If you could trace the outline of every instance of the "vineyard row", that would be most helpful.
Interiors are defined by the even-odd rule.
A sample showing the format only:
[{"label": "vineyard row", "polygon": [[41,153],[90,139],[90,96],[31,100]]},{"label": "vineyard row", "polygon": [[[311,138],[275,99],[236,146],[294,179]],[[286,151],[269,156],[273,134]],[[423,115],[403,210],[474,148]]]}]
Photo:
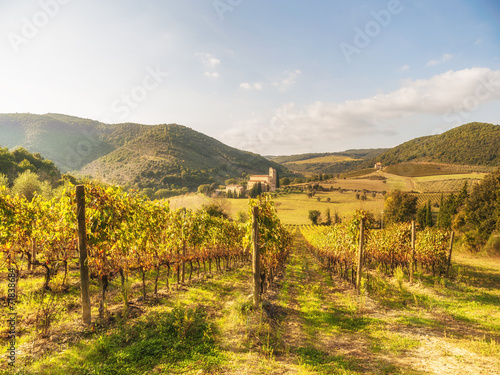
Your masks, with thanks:
[{"label": "vineyard row", "polygon": [[412,223],[395,224],[383,230],[370,229],[367,215],[359,212],[350,221],[330,227],[311,226],[303,227],[301,231],[311,251],[326,264],[329,269],[354,283],[359,262],[360,236],[360,221],[365,219],[367,224],[364,230],[363,250],[361,262],[367,267],[378,269],[391,276],[398,267],[410,271],[418,267],[434,274],[443,275],[447,273],[450,259],[450,241],[451,233],[435,228],[427,228],[416,232],[414,240],[412,242]]},{"label": "vineyard row", "polygon": [[[85,188],[85,221],[88,256],[86,263],[92,276],[98,278],[101,284],[102,306],[106,307],[106,290],[111,279],[119,275],[122,280],[124,303],[127,308],[126,280],[131,272],[141,272],[144,285],[145,273],[155,272],[154,289],[156,294],[160,271],[167,270],[167,281],[171,271],[176,272],[179,281],[180,269],[184,280],[184,265],[188,263],[193,271],[193,263],[207,265],[210,271],[214,261],[218,269],[241,260],[249,260],[251,255],[252,217],[245,223],[234,222],[223,217],[210,216],[205,210],[193,211],[184,209],[172,210],[166,201],[151,201],[145,197],[126,193],[117,187],[104,187],[88,183]],[[76,197],[74,191],[65,192],[62,196],[48,201],[36,195],[31,202],[19,195],[11,196],[1,189],[0,194],[0,212],[2,219],[0,226],[0,249],[9,268],[15,268],[18,274],[25,268],[29,270],[34,266],[42,266],[45,270],[44,289],[50,289],[51,278],[60,268],[64,269],[63,284],[66,280],[69,264],[76,261],[78,242]],[[272,201],[263,198],[249,201],[249,211],[258,206],[260,260],[262,285],[266,285],[285,263],[292,241],[292,235],[278,220]]]}]

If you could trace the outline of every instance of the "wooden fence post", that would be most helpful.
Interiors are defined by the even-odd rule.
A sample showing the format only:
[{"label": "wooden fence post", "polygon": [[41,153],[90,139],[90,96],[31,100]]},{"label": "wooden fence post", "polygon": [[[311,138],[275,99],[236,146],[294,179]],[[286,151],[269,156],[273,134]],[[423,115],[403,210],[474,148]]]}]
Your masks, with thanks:
[{"label": "wooden fence post", "polygon": [[261,301],[261,289],[260,268],[260,264],[259,237],[258,214],[258,207],[253,207],[252,212],[253,216],[252,220],[252,236],[253,244],[252,261],[253,283],[253,296],[254,308],[259,308]]},{"label": "wooden fence post", "polygon": [[416,237],[415,222],[416,221],[412,220],[411,225],[411,248],[410,269],[410,284],[412,284],[414,280],[415,264],[415,245]]},{"label": "wooden fence post", "polygon": [[451,265],[451,259],[453,246],[454,238],[454,233],[452,230],[451,234],[449,250],[448,258],[447,263],[447,265],[445,277],[448,277],[449,271],[449,269]]},{"label": "wooden fence post", "polygon": [[362,219],[360,223],[360,234],[359,243],[358,260],[358,264],[356,278],[356,288],[359,294],[361,280],[362,268],[363,255],[364,239],[364,219]]},{"label": "wooden fence post", "polygon": [[89,271],[87,261],[86,234],[85,211],[85,192],[83,184],[76,186],[77,216],[78,230],[79,263],[80,267],[81,294],[82,302],[82,312],[83,322],[88,325],[91,324],[91,311],[89,289]]}]

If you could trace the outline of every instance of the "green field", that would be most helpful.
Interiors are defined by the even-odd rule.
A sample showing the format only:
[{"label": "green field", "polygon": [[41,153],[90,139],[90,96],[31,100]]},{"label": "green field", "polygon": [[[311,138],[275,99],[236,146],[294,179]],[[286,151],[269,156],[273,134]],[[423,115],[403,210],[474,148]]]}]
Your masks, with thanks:
[{"label": "green field", "polygon": [[384,167],[385,172],[402,176],[411,177],[433,176],[456,174],[487,173],[493,171],[495,167],[481,166],[455,165],[449,164],[425,163],[416,163],[406,162]]},{"label": "green field", "polygon": [[[304,224],[310,224],[308,217],[309,210],[318,210],[322,213],[322,218],[326,219],[326,210],[329,209],[332,216],[336,211],[342,219],[349,218],[353,215],[356,210],[363,209],[372,212],[377,216],[382,211],[384,203],[384,199],[382,194],[376,194],[374,199],[371,194],[367,194],[367,201],[356,199],[356,193],[352,192],[341,193],[337,191],[331,192],[318,192],[313,198],[308,198],[306,193],[293,193],[285,195],[277,196],[274,200],[279,219],[285,224],[299,225]],[[197,195],[189,195],[170,199],[172,209],[183,207],[194,209],[201,208],[202,204],[211,201],[208,197]],[[248,199],[224,199],[225,203],[228,207],[233,219],[237,218],[239,212],[248,213]],[[326,201],[330,197],[330,202]]]},{"label": "green field", "polygon": [[335,163],[345,161],[358,160],[360,159],[354,159],[350,157],[346,156],[334,155],[327,155],[329,156],[325,156],[308,159],[291,162],[287,162],[283,164],[285,165],[292,164],[301,164],[322,163]]},{"label": "green field", "polygon": [[459,191],[463,186],[466,181],[470,189],[475,184],[483,179],[487,175],[483,173],[471,173],[469,174],[459,174],[426,176],[413,178],[416,186],[416,190],[423,193],[432,193],[438,192],[447,193]]},{"label": "green field", "polygon": [[[384,206],[384,197],[382,193],[397,190],[417,192],[419,206],[425,204],[429,198],[432,204],[439,203],[441,193],[459,192],[466,180],[469,184],[470,189],[475,182],[484,178],[485,174],[481,173],[423,176],[411,178],[392,174],[381,171],[377,172],[372,172],[357,177],[332,179],[327,181],[321,182],[321,186],[327,189],[333,188],[335,191],[317,192],[313,198],[308,198],[306,193],[293,193],[277,195],[274,199],[279,218],[286,224],[298,225],[309,224],[308,214],[309,210],[319,210],[324,220],[326,216],[326,209],[330,210],[332,216],[336,211],[342,219],[349,218],[359,209],[370,211],[378,219]],[[197,194],[190,194],[169,199],[171,208],[185,207],[189,209],[199,209],[205,203],[209,202],[210,198]],[[248,213],[248,199],[224,199],[224,204],[233,219],[237,219],[239,212]],[[366,190],[367,201],[363,201],[356,198],[356,192],[361,193]],[[304,187],[309,184],[305,183],[295,186]],[[375,198],[371,195],[375,191]],[[372,179],[376,177],[385,179]],[[341,193],[339,189],[344,189]]]}]

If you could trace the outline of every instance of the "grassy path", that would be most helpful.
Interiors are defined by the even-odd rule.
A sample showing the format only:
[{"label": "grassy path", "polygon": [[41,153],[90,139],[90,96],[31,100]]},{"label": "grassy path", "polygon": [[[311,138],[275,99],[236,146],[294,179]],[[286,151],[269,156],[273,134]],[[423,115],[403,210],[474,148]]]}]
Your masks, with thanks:
[{"label": "grassy path", "polygon": [[285,324],[285,343],[297,357],[298,363],[315,373],[334,374],[485,374],[500,373],[500,349],[497,343],[500,337],[500,327],[497,320],[500,316],[500,267],[490,260],[479,261],[475,258],[459,256],[455,258],[454,279],[448,280],[420,275],[417,284],[411,286],[402,278],[385,278],[372,274],[369,294],[364,290],[359,297],[352,288],[341,280],[329,276],[304,248],[300,234],[296,242],[296,248],[290,260],[281,294],[281,303],[289,308]]},{"label": "grassy path", "polygon": [[322,269],[318,263],[305,249],[302,236],[298,235],[295,250],[288,265],[280,302],[287,307],[287,317],[284,324],[284,340],[290,352],[296,354],[294,359],[304,370],[321,374],[396,374],[400,373],[411,374],[420,374],[391,357],[391,353],[397,354],[415,344],[411,341],[393,342],[395,338],[392,334],[385,334],[386,322],[368,313],[367,308],[370,302],[364,297],[360,299],[350,286],[339,280],[333,279]]}]

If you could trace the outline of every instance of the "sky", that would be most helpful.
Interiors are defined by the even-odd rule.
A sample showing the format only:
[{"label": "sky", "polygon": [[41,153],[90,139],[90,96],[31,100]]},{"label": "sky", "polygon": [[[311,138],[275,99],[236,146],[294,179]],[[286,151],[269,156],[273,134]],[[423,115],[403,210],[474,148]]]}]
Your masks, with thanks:
[{"label": "sky", "polygon": [[111,123],[133,122],[147,124],[178,123],[213,137],[231,146],[265,155],[286,155],[310,152],[334,152],[350,149],[392,147],[416,137],[440,133],[466,123],[475,121],[500,124],[500,2],[496,0],[200,0],[62,0],[16,1],[0,0],[0,113],[61,113]]}]

